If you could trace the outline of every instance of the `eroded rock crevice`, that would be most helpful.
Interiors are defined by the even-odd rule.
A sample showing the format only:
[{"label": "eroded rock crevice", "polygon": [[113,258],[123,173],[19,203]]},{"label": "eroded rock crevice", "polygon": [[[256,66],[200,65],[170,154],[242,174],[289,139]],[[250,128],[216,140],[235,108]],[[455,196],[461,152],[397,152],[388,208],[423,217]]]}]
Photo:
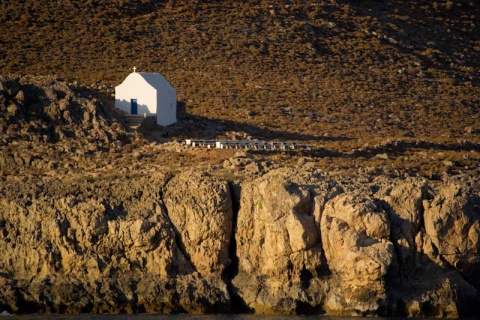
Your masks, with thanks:
[{"label": "eroded rock crevice", "polygon": [[223,271],[222,278],[227,284],[228,291],[231,299],[231,312],[236,313],[252,313],[252,311],[246,304],[242,297],[238,294],[238,290],[232,283],[232,279],[238,275],[239,263],[239,258],[237,254],[237,249],[236,232],[237,228],[238,214],[240,207],[241,186],[232,182],[229,182],[229,188],[232,201],[232,232],[228,252],[229,253],[230,265]]},{"label": "eroded rock crevice", "polygon": [[188,253],[182,240],[180,232],[172,222],[169,216],[168,210],[165,204],[163,197],[163,193],[161,190],[159,195],[160,197],[161,208],[164,213],[165,211],[166,218],[168,222],[168,224],[172,229],[175,235],[174,238],[175,238],[175,242],[181,253],[187,262],[192,272],[197,272],[194,265],[191,260],[190,256]]}]

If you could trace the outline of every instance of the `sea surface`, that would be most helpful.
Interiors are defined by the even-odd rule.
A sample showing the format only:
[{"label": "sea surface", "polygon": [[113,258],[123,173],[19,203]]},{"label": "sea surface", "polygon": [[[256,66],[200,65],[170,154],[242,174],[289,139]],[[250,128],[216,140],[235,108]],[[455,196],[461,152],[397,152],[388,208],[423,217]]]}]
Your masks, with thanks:
[{"label": "sea surface", "polygon": [[[319,315],[313,316],[274,316],[252,315],[191,315],[183,314],[167,315],[159,314],[111,315],[94,315],[90,314],[74,315],[40,315],[36,314],[22,315],[16,315],[0,314],[0,320],[6,319],[31,320],[35,319],[44,320],[72,320],[76,319],[83,320],[258,320],[262,319],[273,320],[351,320],[368,319],[370,318],[354,317],[336,317]],[[398,320],[404,318],[385,318],[375,317],[375,320]],[[420,318],[409,318],[412,320]]]}]

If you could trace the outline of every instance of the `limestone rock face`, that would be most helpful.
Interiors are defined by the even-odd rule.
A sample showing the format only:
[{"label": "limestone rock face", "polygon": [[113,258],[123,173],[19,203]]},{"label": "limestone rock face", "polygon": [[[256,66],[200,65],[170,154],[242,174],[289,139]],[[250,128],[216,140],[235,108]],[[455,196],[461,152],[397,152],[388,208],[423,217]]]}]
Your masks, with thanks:
[{"label": "limestone rock face", "polygon": [[170,219],[182,242],[187,256],[196,270],[203,276],[219,276],[230,263],[230,259],[228,253],[230,241],[233,232],[232,227],[233,220],[232,203],[228,182],[212,178],[203,173],[188,171],[175,176],[167,185],[164,194],[164,200]]},{"label": "limestone rock face", "polygon": [[426,204],[425,215],[425,228],[427,234],[436,248],[440,257],[457,270],[478,289],[480,289],[480,195],[478,190],[474,190],[464,185],[454,182],[444,186],[430,203]]},{"label": "limestone rock face", "polygon": [[[461,315],[469,315],[476,307],[480,298],[477,289],[473,287],[474,282],[469,282],[459,273],[454,271],[439,254],[439,241],[434,241],[431,235],[432,215],[437,214],[437,210],[433,209],[441,194],[445,194],[444,187],[440,187],[440,192],[422,180],[410,178],[404,181],[396,181],[386,184],[385,188],[379,192],[379,196],[385,200],[384,205],[388,208],[391,225],[391,234],[398,260],[399,268],[399,273],[392,273],[388,279],[390,285],[386,288],[391,300],[396,301],[398,315],[409,317],[428,316],[457,317]],[[464,209],[457,208],[460,213]],[[459,239],[455,241],[463,241]]]},{"label": "limestone rock face", "polygon": [[[388,315],[418,317],[426,316],[455,317],[472,314],[480,300],[473,273],[459,273],[443,259],[428,225],[432,219],[429,210],[445,192],[438,185],[430,185],[423,179],[392,180],[382,176],[374,181],[361,177],[351,180],[331,179],[314,172],[275,170],[260,178],[244,183],[241,188],[236,235],[238,272],[232,281],[233,289],[232,293],[247,308],[257,313],[314,313],[323,312],[333,315]],[[467,231],[475,227],[476,196],[471,190],[457,195],[459,215],[471,217],[464,218]],[[473,256],[469,270],[477,270]],[[475,252],[471,244],[469,251]]]},{"label": "limestone rock face", "polygon": [[[73,176],[62,179],[32,175],[0,177],[0,310],[11,312],[107,313],[128,312],[184,312],[196,314],[219,312],[254,312],[258,314],[307,314],[395,316],[404,317],[454,317],[479,315],[479,192],[474,180],[450,179],[438,183],[417,178],[395,179],[383,176],[372,179],[363,175],[355,177],[331,177],[311,168],[281,168],[242,182],[227,182],[199,170],[174,173],[164,169],[148,175],[108,175],[96,177]],[[19,152],[18,161],[31,161]]]},{"label": "limestone rock face", "polygon": [[[390,227],[387,213],[376,205],[374,201],[362,194],[353,194],[347,193],[338,196],[328,202],[322,215],[321,227],[322,241],[328,263],[334,277],[338,278],[339,287],[331,292],[326,304],[327,312],[333,314],[374,314],[387,299],[385,289],[385,276],[396,260],[393,244],[389,241],[390,235]],[[339,304],[339,300],[345,301]]]},{"label": "limestone rock face", "polygon": [[[151,177],[125,181],[115,178],[111,180],[62,182],[54,180],[36,182],[25,187],[23,180],[9,181],[8,188],[1,187],[0,216],[0,268],[6,291],[14,295],[0,295],[0,305],[14,311],[22,311],[29,306],[40,312],[130,312],[146,310],[159,312],[180,311],[198,313],[228,310],[229,296],[224,282],[215,278],[200,278],[185,251],[176,229],[169,217],[162,202],[161,193],[163,187],[170,178],[168,174],[158,173]],[[150,296],[157,287],[157,293],[170,300],[159,301]],[[210,196],[222,198],[225,194],[215,195],[221,188],[211,188]],[[216,241],[205,238],[208,243]],[[198,205],[206,207],[210,204]]]},{"label": "limestone rock face", "polygon": [[380,191],[379,197],[384,199],[384,205],[388,211],[391,229],[391,237],[396,249],[397,257],[399,264],[400,272],[404,275],[414,272],[419,266],[418,255],[417,253],[422,249],[417,247],[416,238],[422,234],[423,210],[423,201],[428,199],[429,195],[429,188],[425,181],[421,181],[414,179],[407,179],[409,180],[391,183],[383,190]]},{"label": "limestone rock face", "polygon": [[236,232],[237,252],[239,259],[238,275],[233,279],[233,284],[248,307],[259,313],[294,313],[296,309],[304,304],[310,305],[312,309],[320,308],[325,284],[318,281],[326,270],[320,237],[320,214],[326,199],[337,190],[333,186],[330,191],[327,182],[293,172],[279,170],[242,185]]}]

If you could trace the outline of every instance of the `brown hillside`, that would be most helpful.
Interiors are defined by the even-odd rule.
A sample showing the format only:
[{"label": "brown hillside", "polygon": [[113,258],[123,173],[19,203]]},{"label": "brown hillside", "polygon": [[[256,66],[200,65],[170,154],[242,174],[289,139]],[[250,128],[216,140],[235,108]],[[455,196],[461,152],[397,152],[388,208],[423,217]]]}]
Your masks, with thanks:
[{"label": "brown hillside", "polygon": [[369,149],[384,146],[387,151],[401,139],[403,149],[411,147],[444,151],[473,150],[466,165],[477,165],[480,122],[480,31],[478,26],[480,7],[477,1],[299,1],[180,1],[66,0],[60,1],[6,0],[0,7],[0,63],[3,73],[43,75],[47,74],[84,83],[118,84],[135,64],[140,71],[160,72],[177,88],[184,124],[171,129],[172,134],[181,138],[194,135],[217,137],[228,131],[240,131],[257,138],[307,140],[329,150],[347,152],[358,149],[367,154]]}]

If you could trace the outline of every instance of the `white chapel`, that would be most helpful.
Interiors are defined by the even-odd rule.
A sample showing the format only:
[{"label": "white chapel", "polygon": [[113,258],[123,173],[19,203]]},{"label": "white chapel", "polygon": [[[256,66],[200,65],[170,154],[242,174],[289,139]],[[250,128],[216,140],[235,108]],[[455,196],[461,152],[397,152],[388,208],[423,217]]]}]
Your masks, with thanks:
[{"label": "white chapel", "polygon": [[155,73],[136,72],[136,68],[134,67],[134,72],[128,75],[121,84],[115,87],[115,107],[129,114],[135,114],[151,116],[156,115],[158,124],[162,126],[167,126],[176,122],[176,91],[162,75]]}]

